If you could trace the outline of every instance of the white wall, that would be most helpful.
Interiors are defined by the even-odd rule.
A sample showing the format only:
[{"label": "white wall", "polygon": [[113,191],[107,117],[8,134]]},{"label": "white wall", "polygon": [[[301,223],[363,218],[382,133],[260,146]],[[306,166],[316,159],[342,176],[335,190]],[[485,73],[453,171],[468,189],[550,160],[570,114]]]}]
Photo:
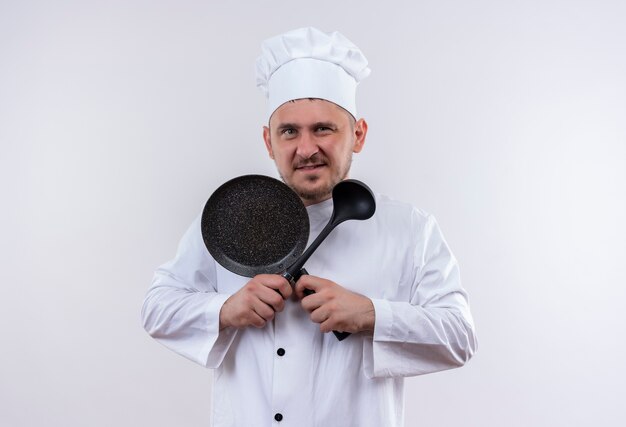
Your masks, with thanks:
[{"label": "white wall", "polygon": [[374,72],[360,87],[359,106],[371,126],[366,149],[355,159],[353,174],[376,190],[413,203],[436,215],[461,264],[464,283],[470,295],[480,343],[478,354],[465,368],[407,380],[407,426],[614,426],[626,417],[623,401],[625,340],[623,307],[626,296],[626,4],[621,1],[432,1],[384,3],[379,1],[255,2],[118,1],[7,1],[0,3],[0,251],[3,279],[0,302],[0,426],[208,426],[211,373],[162,348],[140,328],[139,311],[154,268],[172,256],[181,235],[216,186],[234,176],[249,173],[275,174],[260,137],[265,104],[254,84],[253,63],[263,39],[289,29],[312,24],[326,31],[339,29],[363,49]]}]

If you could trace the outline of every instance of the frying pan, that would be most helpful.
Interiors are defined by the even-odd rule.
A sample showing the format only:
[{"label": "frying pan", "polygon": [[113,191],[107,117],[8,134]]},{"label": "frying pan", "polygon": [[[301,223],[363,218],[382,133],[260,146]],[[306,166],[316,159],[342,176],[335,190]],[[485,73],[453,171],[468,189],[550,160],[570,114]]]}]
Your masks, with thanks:
[{"label": "frying pan", "polygon": [[[280,273],[293,284],[307,271],[302,267],[311,255],[331,231],[340,223],[352,219],[365,220],[375,213],[375,201],[371,190],[362,182],[350,179],[342,181],[333,188],[333,211],[330,221],[302,256],[309,234],[308,214],[299,196],[281,181],[263,175],[245,175],[226,182],[213,193],[205,205],[201,221],[201,227],[204,243],[215,260],[231,272],[248,277],[264,273],[275,274]],[[333,331],[340,341],[347,337],[349,333]],[[307,295],[314,292],[304,290]]]},{"label": "frying pan", "polygon": [[258,274],[277,274],[286,270],[303,252],[309,237],[309,221],[307,212],[300,198],[284,183],[273,178],[261,175],[245,175],[233,179],[223,184],[211,195],[204,208],[201,221],[201,228],[204,242],[211,255],[222,266],[232,272],[247,277],[253,277]]}]

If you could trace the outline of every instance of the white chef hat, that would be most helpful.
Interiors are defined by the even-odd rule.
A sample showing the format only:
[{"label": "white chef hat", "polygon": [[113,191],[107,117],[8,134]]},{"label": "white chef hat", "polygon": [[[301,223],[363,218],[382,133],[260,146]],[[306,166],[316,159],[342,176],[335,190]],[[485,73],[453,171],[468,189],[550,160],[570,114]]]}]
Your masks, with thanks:
[{"label": "white chef hat", "polygon": [[264,92],[269,101],[268,119],[278,107],[290,100],[306,98],[318,98],[330,101],[344,108],[356,118],[357,116],[355,97],[356,87],[359,82],[370,74],[367,60],[358,47],[339,32],[327,34],[313,27],[294,30],[265,40],[262,44],[262,52],[256,63],[257,86]]}]

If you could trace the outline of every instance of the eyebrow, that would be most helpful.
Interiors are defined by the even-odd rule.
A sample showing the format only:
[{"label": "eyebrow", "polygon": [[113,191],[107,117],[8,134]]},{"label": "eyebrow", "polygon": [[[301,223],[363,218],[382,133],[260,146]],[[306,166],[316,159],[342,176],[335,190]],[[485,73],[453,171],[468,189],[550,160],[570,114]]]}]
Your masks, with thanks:
[{"label": "eyebrow", "polygon": [[329,122],[317,122],[315,123],[311,126],[312,128],[325,127],[333,129],[337,129],[339,127],[333,122],[327,121]]},{"label": "eyebrow", "polygon": [[[338,128],[337,124],[331,121],[325,121],[321,122],[316,122],[310,125],[310,128],[314,129],[320,127],[327,127],[332,129],[336,129]],[[304,126],[294,123],[282,123],[277,126],[277,130],[292,129],[300,129]]]},{"label": "eyebrow", "polygon": [[277,130],[292,129],[300,129],[301,127],[300,125],[293,123],[282,123],[277,126]]}]

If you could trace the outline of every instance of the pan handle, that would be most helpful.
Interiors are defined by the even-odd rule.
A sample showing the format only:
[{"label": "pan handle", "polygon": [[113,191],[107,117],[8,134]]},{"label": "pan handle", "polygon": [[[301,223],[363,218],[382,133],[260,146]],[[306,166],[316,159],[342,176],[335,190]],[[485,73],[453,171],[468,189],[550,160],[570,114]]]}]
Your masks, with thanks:
[{"label": "pan handle", "polygon": [[[348,332],[334,331],[333,332],[333,333],[339,341],[342,341],[350,335],[352,334]],[[302,275],[308,275],[308,273],[305,268],[301,268],[300,270],[293,279],[294,283],[298,281]],[[307,296],[308,296],[315,293],[316,292],[310,289],[304,289],[303,293]]]}]

